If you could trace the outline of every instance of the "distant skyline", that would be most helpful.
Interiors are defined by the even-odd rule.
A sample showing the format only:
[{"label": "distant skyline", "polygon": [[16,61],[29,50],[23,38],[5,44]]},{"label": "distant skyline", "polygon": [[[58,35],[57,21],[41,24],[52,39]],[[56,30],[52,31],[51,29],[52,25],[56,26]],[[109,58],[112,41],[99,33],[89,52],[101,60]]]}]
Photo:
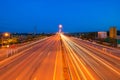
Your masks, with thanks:
[{"label": "distant skyline", "polygon": [[0,3],[0,32],[34,32],[34,28],[36,25],[37,31],[38,32],[57,32],[59,24],[62,24],[63,26],[63,31],[66,32],[83,32],[102,31],[108,31],[111,25],[112,26],[116,26],[119,31],[120,29],[120,0],[1,0]]}]

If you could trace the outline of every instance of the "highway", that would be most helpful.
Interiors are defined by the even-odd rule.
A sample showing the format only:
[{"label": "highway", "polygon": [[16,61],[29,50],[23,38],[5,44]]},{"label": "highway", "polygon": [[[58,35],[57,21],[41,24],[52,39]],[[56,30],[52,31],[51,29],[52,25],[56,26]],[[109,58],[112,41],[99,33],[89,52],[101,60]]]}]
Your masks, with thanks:
[{"label": "highway", "polygon": [[62,34],[57,34],[55,35],[43,40],[44,41],[39,41],[39,43],[35,44],[20,52],[19,53],[0,61],[0,80],[120,80],[120,57],[118,56],[116,56],[117,53],[119,53],[119,49],[118,52],[116,49],[112,49],[113,52],[116,52],[114,56],[114,53],[112,53],[112,55],[105,52],[106,51],[100,50],[102,49],[100,45],[96,45],[92,44],[91,45],[87,43],[82,40],[76,39],[77,38],[68,37]]}]

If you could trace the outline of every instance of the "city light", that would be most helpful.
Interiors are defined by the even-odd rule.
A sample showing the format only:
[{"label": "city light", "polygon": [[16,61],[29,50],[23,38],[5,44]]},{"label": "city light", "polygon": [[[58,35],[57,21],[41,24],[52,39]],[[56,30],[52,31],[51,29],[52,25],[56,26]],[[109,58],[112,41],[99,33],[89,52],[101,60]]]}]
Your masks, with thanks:
[{"label": "city light", "polygon": [[59,28],[62,28],[62,25],[60,23]]},{"label": "city light", "polygon": [[2,35],[5,37],[9,37],[10,35],[10,33],[6,32]]},{"label": "city light", "polygon": [[0,80],[120,80],[120,4],[119,6],[120,0],[101,0],[97,1],[93,0],[92,1],[88,0],[83,1],[83,0],[43,0],[27,0],[29,1],[23,0],[1,0],[0,4],[1,9],[0,16]]}]

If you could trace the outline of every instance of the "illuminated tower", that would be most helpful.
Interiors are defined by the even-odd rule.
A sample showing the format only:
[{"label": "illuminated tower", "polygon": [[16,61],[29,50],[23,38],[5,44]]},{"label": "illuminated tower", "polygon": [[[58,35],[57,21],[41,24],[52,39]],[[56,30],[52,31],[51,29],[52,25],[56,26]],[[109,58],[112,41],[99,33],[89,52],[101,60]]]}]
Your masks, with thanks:
[{"label": "illuminated tower", "polygon": [[62,31],[62,25],[60,23],[59,28],[59,33],[63,32]]}]

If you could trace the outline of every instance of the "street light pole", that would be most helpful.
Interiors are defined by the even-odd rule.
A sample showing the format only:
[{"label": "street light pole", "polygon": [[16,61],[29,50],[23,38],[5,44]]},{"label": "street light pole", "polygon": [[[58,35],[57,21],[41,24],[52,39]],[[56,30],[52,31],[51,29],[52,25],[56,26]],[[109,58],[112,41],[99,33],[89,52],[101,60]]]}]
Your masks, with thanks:
[{"label": "street light pole", "polygon": [[2,48],[3,46],[3,36],[1,37],[2,43]]}]

